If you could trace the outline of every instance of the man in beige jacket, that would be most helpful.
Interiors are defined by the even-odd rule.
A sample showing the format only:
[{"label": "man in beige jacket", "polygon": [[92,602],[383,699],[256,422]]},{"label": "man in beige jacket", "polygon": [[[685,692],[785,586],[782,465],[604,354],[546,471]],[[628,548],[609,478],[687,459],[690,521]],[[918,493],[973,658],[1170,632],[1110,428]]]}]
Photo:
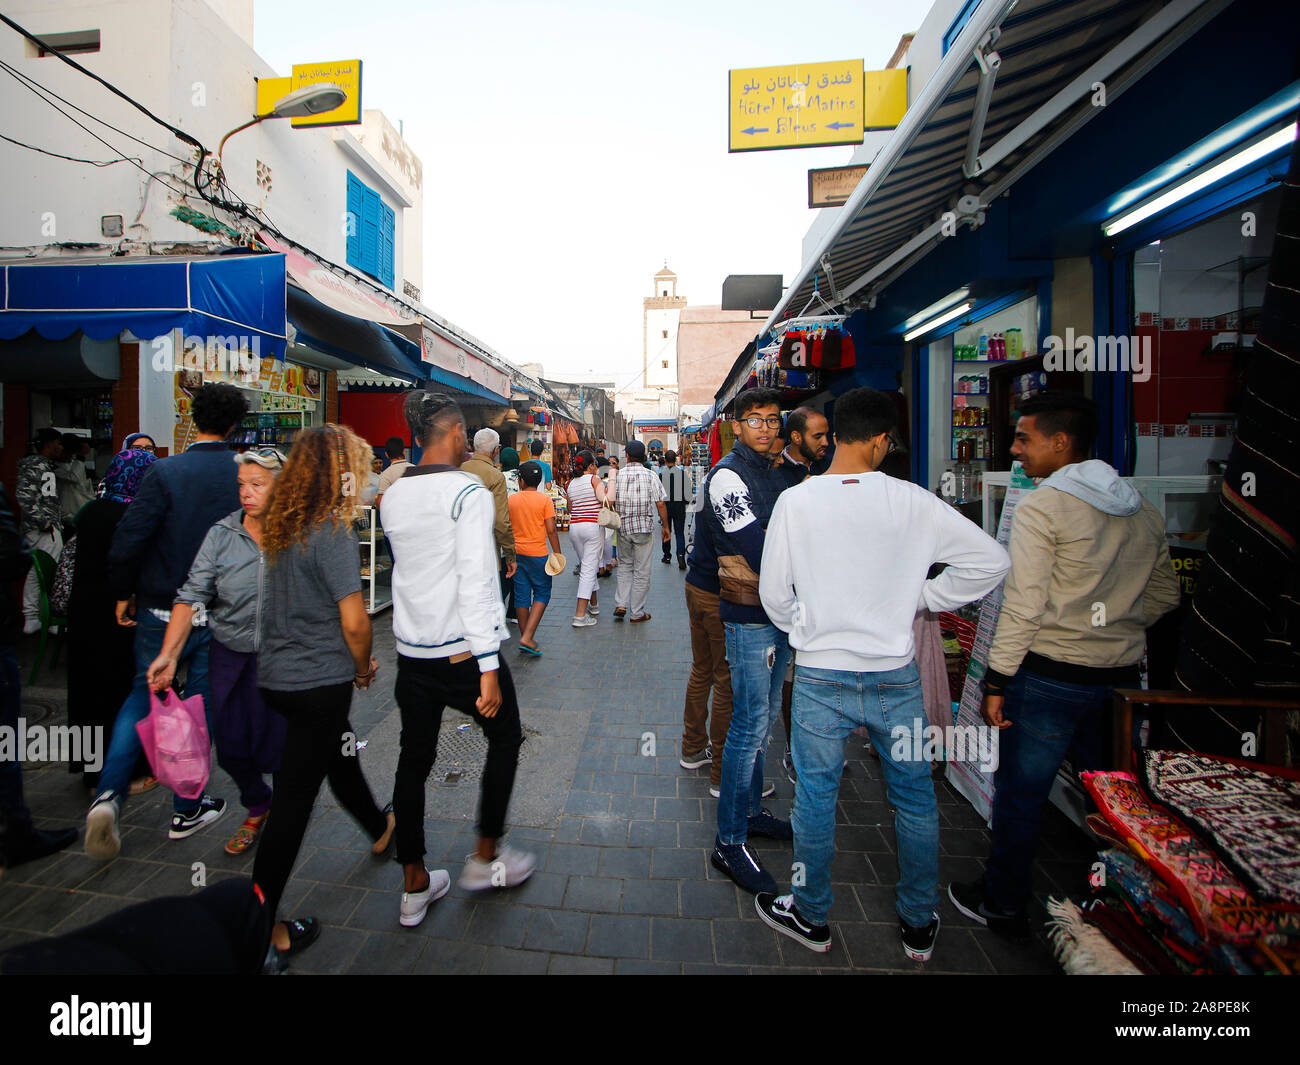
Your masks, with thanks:
[{"label": "man in beige jacket", "polygon": [[1042,816],[1054,777],[1073,746],[1076,772],[1098,767],[1102,718],[1112,687],[1137,687],[1146,629],[1179,604],[1179,590],[1168,550],[1163,516],[1107,463],[1086,459],[1096,435],[1096,408],[1082,395],[1044,393],[1022,403],[1011,453],[1031,477],[1044,480],[1015,509],[1010,544],[1011,568],[989,657],[982,711],[986,723],[1001,730],[993,809],[991,856],[982,881],[950,885],[949,897],[964,915],[1003,934],[1023,936]]},{"label": "man in beige jacket", "polygon": [[511,526],[506,482],[496,460],[501,448],[499,434],[491,428],[482,428],[473,437],[474,454],[460,466],[462,470],[478,477],[492,493],[495,506],[494,536],[500,555],[502,596],[504,600],[516,570],[516,552],[513,531]]}]

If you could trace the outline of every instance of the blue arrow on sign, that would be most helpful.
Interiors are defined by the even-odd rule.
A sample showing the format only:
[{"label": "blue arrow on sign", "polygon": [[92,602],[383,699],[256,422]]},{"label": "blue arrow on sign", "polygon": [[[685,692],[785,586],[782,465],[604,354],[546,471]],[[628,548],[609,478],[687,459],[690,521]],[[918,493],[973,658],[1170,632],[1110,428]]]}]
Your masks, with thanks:
[{"label": "blue arrow on sign", "polygon": [[767,127],[761,128],[751,127],[740,131],[747,135],[753,135],[761,132],[765,133],[770,131]]},{"label": "blue arrow on sign", "polygon": [[837,130],[840,129],[850,129],[855,128],[856,123],[843,123],[835,122],[826,124],[828,128]]}]

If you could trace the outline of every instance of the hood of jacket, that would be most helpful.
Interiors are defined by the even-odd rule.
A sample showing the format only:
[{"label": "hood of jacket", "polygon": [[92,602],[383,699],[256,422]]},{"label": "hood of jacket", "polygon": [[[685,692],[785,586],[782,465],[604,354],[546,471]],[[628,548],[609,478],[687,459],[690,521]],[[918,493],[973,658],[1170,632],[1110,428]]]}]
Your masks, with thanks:
[{"label": "hood of jacket", "polygon": [[1100,460],[1092,459],[1062,467],[1042,482],[1042,487],[1051,487],[1081,500],[1106,514],[1128,517],[1138,512],[1142,505],[1142,496],[1133,486],[1122,479],[1114,468]]}]

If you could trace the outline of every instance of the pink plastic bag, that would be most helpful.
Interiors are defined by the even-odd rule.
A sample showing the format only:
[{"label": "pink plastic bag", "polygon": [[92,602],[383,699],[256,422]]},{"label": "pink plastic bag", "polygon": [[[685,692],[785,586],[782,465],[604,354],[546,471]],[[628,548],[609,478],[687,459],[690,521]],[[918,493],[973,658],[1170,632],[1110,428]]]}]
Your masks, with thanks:
[{"label": "pink plastic bag", "polygon": [[156,693],[151,693],[151,711],[146,718],[137,723],[136,728],[154,775],[181,798],[196,799],[202,796],[210,773],[210,744],[202,695],[196,695],[182,701],[170,687],[161,700]]}]

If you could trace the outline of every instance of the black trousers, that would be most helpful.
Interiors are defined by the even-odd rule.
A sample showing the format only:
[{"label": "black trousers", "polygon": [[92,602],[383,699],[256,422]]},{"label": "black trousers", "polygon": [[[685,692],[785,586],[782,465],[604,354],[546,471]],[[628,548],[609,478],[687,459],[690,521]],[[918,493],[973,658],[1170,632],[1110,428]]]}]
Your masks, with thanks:
[{"label": "black trousers", "polygon": [[426,853],[423,834],[425,786],[437,754],[437,740],[444,710],[448,705],[474,718],[483,731],[488,742],[488,751],[481,783],[478,832],[481,837],[496,839],[502,837],[523,735],[512,676],[504,660],[497,674],[502,700],[496,715],[485,719],[474,706],[480,693],[480,672],[474,657],[454,664],[448,658],[424,659],[399,655],[395,694],[402,724],[394,799],[397,857],[402,864],[418,863]]},{"label": "black trousers", "polygon": [[[685,558],[685,532],[686,502],[667,502],[666,509],[670,528],[675,534],[677,556],[680,560]],[[672,539],[663,541],[663,560],[670,560]]]},{"label": "black trousers", "polygon": [[359,765],[355,736],[348,719],[353,687],[350,681],[345,683],[291,692],[259,688],[266,705],[288,721],[280,770],[274,774],[274,791],[270,816],[257,849],[252,878],[265,894],[268,911],[273,918],[297,857],[321,783],[328,777],[330,788],[340,804],[374,841],[387,830],[387,818],[376,804]]}]

